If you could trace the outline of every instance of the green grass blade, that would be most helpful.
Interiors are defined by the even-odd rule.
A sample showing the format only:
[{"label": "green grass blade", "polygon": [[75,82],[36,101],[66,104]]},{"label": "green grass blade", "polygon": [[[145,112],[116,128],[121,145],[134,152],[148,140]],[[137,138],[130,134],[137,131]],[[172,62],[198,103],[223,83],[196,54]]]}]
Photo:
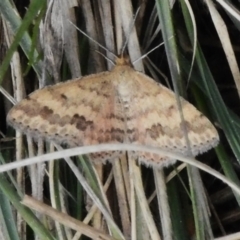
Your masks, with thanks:
[{"label": "green grass blade", "polygon": [[[1,224],[2,234],[4,234],[4,239],[9,240],[19,240],[19,236],[18,235],[15,221],[10,203],[7,197],[4,195],[2,191],[0,191],[0,214]],[[3,226],[4,224],[4,228]]]},{"label": "green grass blade", "polygon": [[182,202],[180,198],[180,194],[176,179],[172,179],[167,185],[168,195],[169,203],[171,211],[171,216],[172,224],[174,231],[174,239],[182,239],[180,240],[188,239],[187,234],[184,216],[186,217],[186,213],[184,212],[183,211],[182,206]]},{"label": "green grass blade", "polygon": [[10,201],[17,210],[21,215],[22,217],[28,224],[32,229],[41,239],[51,240],[55,239],[51,236],[51,234],[42,224],[33,213],[31,210],[21,204],[21,199],[10,183],[7,180],[4,175],[5,174],[0,174],[0,188],[2,192]]},{"label": "green grass blade", "polygon": [[[14,41],[13,42],[8,50],[0,68],[0,84],[7,70],[13,54],[16,50],[19,44],[28,58],[31,52],[32,42],[27,30],[30,25],[39,12],[46,5],[46,0],[42,1],[35,0],[30,2],[29,8],[22,22],[21,19],[8,0],[0,0],[0,12],[4,17],[10,25],[12,30],[15,35]],[[33,65],[34,68],[39,77],[41,76],[42,68],[42,63],[38,62]],[[34,58],[36,59],[38,55],[36,51],[34,53]]]}]

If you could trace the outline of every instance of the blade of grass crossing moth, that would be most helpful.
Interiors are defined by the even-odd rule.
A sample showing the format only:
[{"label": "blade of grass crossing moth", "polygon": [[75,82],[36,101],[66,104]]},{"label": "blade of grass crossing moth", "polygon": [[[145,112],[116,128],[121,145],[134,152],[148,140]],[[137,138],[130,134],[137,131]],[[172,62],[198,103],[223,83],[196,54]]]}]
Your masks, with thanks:
[{"label": "blade of grass crossing moth", "polygon": [[[177,100],[178,110],[180,107],[179,95],[179,91],[178,89],[179,87],[177,83],[179,83],[179,71],[178,64],[173,59],[177,60],[178,59],[177,55],[176,42],[174,36],[174,32],[173,25],[171,17],[169,2],[167,1],[156,1],[158,14],[162,28],[162,32],[165,45],[165,48],[168,60],[170,70],[173,81],[173,84],[175,92],[177,96]],[[163,229],[171,229],[171,232],[173,232],[172,227],[169,222],[161,221],[166,224],[167,222],[168,226],[162,226]],[[169,216],[165,216],[165,219],[170,219],[170,212],[168,211],[164,213],[168,215]],[[170,239],[172,239],[172,236],[170,236]],[[189,147],[189,144],[186,145]]]},{"label": "blade of grass crossing moth", "polygon": [[[201,221],[196,222],[198,231],[196,231],[197,239],[202,239],[203,237],[212,238],[213,236],[213,234],[210,227],[210,221],[207,209],[205,208],[202,209],[204,210],[199,212],[200,219],[201,217],[206,220],[202,222],[204,222],[204,228],[201,224]],[[184,7],[183,8],[183,13],[185,13],[187,12],[187,16],[186,18],[186,14],[184,15],[185,17],[185,22],[189,31],[190,28],[192,30],[188,32],[191,39],[192,44],[194,47],[194,54],[197,54],[196,41],[194,38],[196,30],[196,25],[193,16],[189,13],[191,13],[190,5],[188,5],[183,1],[181,1],[181,3]],[[198,198],[201,198],[201,196],[204,196],[204,192],[202,187],[199,188],[202,190],[202,195]],[[198,209],[194,208],[194,216],[196,215],[197,211],[197,210]],[[195,188],[191,188],[191,191],[194,192],[195,190]],[[189,172],[191,171],[195,171],[193,168],[192,170],[188,168]],[[197,196],[199,194],[198,191],[196,192]],[[197,185],[199,181],[196,181],[196,183]],[[206,230],[204,231],[200,231],[204,229]],[[202,200],[205,200],[203,197]],[[207,201],[204,202],[207,204]]]},{"label": "blade of grass crossing moth", "polygon": [[[173,23],[171,13],[170,6],[168,1],[158,1],[160,0],[156,1],[158,14],[162,28],[162,33],[164,41],[164,44],[168,61],[169,66],[172,79],[172,81],[177,102],[177,108],[178,106],[181,121],[184,122],[184,118],[182,110],[182,108],[179,97],[179,94],[184,95],[183,85],[181,85],[181,80],[179,60],[177,46],[175,37],[176,35],[175,28],[174,30]],[[186,130],[186,126],[182,125],[184,129],[183,132],[188,150],[190,150],[190,145],[187,132]]]},{"label": "blade of grass crossing moth", "polygon": [[[198,47],[199,51],[196,56],[196,61],[199,67],[201,76],[196,83],[202,87],[204,91],[207,95],[211,103],[211,107],[221,126],[225,126],[224,130],[228,138],[229,142],[232,147],[234,152],[239,160],[239,140],[237,140],[239,135],[237,130],[232,123],[232,119],[231,114],[229,114],[216,86],[213,78],[207,66],[206,62],[202,53],[199,46]],[[224,173],[237,184],[239,183],[239,179],[237,177],[231,164],[226,162],[224,159],[226,156],[223,149],[220,147],[216,148],[216,152],[218,156],[220,162],[224,170]],[[192,35],[193,37],[193,27],[191,22],[189,13],[184,1],[181,1],[184,16],[190,40],[193,42]],[[239,204],[239,195],[235,194],[236,199]]]},{"label": "blade of grass crossing moth", "polygon": [[[156,1],[157,5],[158,12],[162,28],[163,37],[170,70],[176,95],[179,96],[178,86],[175,81],[180,81],[181,78],[180,73],[180,67],[178,54],[177,45],[175,41],[175,36],[176,34],[173,27],[170,7],[168,1]],[[207,208],[203,205],[207,203],[204,200],[202,195],[197,194],[195,186],[200,186],[196,183],[199,181],[193,173],[192,171],[189,171],[190,186],[191,186],[192,199],[196,204],[193,205],[194,210],[194,214],[195,224],[197,228],[196,230],[198,238],[196,239],[205,239],[205,230],[210,232],[208,235],[212,235],[210,229],[207,229],[201,226],[202,216],[207,217],[207,214],[201,215],[203,214],[198,211],[200,205],[202,210]],[[185,138],[190,150],[190,146],[187,134],[185,132]],[[178,103],[182,121],[184,117],[182,113],[180,104]],[[209,222],[209,219],[205,219],[204,223],[205,222]],[[171,36],[172,38],[168,40]]]},{"label": "blade of grass crossing moth", "polygon": [[[238,185],[240,185],[240,181],[234,169],[232,162],[228,160],[229,158],[226,151],[225,150],[222,145],[219,145],[215,150],[219,161],[223,170],[225,175],[230,179],[236,183]],[[192,92],[195,98],[197,98],[198,102],[198,108],[201,109],[206,109],[206,102],[202,101],[202,94],[200,90],[195,87],[190,88],[193,89]],[[240,205],[240,197],[239,195],[234,193],[236,199],[239,205]],[[195,76],[195,72],[194,71],[192,76],[198,79],[200,77]],[[237,121],[239,121],[240,123],[240,120],[236,115]],[[196,84],[200,82],[196,80]],[[236,116],[232,114],[234,118]],[[198,85],[201,87],[201,86],[199,83]]]},{"label": "blade of grass crossing moth", "polygon": [[[189,179],[191,188],[190,187],[193,203],[193,208],[195,220],[196,232],[196,238],[199,239],[208,238],[212,238],[213,234],[210,225],[210,221],[207,209],[208,208],[208,204],[204,196],[205,196],[204,189],[203,191],[202,182],[200,185],[201,179],[199,173],[196,169],[189,167],[188,168],[188,173],[189,177],[193,176],[195,180],[195,184],[191,179]],[[192,43],[194,51],[193,52],[193,57],[195,57],[196,51],[196,25],[191,10],[190,5],[183,2],[186,4],[185,6],[189,13],[188,17],[188,22],[190,22],[192,26]],[[192,64],[191,62],[191,67],[188,71],[192,71]],[[189,72],[188,75],[189,77]]]}]

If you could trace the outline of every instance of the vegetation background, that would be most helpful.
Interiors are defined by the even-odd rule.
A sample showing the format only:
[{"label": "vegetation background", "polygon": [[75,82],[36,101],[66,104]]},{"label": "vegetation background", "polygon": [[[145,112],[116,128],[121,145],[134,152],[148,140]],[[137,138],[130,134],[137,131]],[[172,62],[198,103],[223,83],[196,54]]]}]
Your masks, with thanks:
[{"label": "vegetation background", "polygon": [[[240,1],[158,0],[100,0],[90,1],[86,0],[20,1],[0,0],[0,6],[0,91],[0,160],[2,164],[55,151],[53,145],[40,140],[36,142],[9,127],[6,122],[6,115],[11,106],[39,87],[78,77],[111,69],[111,63],[101,56],[97,51],[114,61],[109,51],[119,54],[124,43],[128,40],[127,50],[133,62],[163,41],[164,45],[156,49],[134,65],[136,70],[142,71],[186,98],[208,117],[217,127],[221,140],[218,147],[197,158],[239,185],[240,134],[239,107],[240,79],[238,63],[239,55]],[[0,175],[0,239],[90,239],[135,239],[240,239],[240,196],[229,187],[214,177],[193,167],[180,163],[163,170],[150,169],[143,166],[139,167],[132,161],[122,160],[113,164],[93,166],[85,157],[76,157],[73,162],[69,158],[59,161],[51,161],[45,164],[41,163]],[[108,49],[106,51],[80,33],[70,22],[78,27],[89,36]],[[25,203],[29,208],[21,203],[24,194],[31,195],[40,202]],[[47,204],[58,210],[47,208]]]}]

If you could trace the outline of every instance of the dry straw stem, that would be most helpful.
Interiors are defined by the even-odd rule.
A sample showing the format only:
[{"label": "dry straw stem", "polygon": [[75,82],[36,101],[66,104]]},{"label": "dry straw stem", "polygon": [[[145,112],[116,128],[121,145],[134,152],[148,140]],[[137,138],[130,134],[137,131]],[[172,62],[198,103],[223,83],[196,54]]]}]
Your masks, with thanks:
[{"label": "dry straw stem", "polygon": [[78,231],[87,236],[93,239],[99,239],[112,240],[116,239],[94,228],[75,219],[64,213],[60,212],[53,208],[41,202],[36,200],[33,198],[26,195],[25,196],[22,201],[22,204],[42,214],[46,215],[50,217],[56,221],[59,222],[72,229]]},{"label": "dry straw stem", "polygon": [[222,45],[230,68],[238,91],[239,97],[240,95],[240,74],[238,65],[232,45],[230,39],[228,32],[227,27],[221,16],[218,12],[215,6],[211,0],[205,0],[206,3],[208,7],[215,27]]},{"label": "dry straw stem", "polygon": [[131,165],[132,171],[132,176],[133,180],[134,188],[136,192],[136,196],[138,199],[139,204],[143,218],[144,219],[148,229],[148,231],[152,239],[160,240],[161,238],[157,229],[156,225],[153,220],[151,212],[149,208],[145,193],[144,191],[142,178],[141,175],[140,169],[136,164],[136,162],[130,159],[129,165]]},{"label": "dry straw stem", "polygon": [[222,0],[217,0],[215,1],[222,5],[223,8],[235,18],[239,21],[240,21],[240,19],[239,10],[233,7],[233,5],[229,4],[230,3]]},{"label": "dry straw stem", "polygon": [[159,169],[154,169],[153,172],[154,174],[154,178],[156,186],[156,190],[157,194],[159,211],[162,223],[162,229],[163,239],[172,239],[173,235],[172,225],[171,220],[169,204],[168,203],[167,190],[164,172],[162,169],[158,170]]},{"label": "dry straw stem", "polygon": [[224,236],[224,237],[215,238],[215,240],[239,240],[240,238],[240,232],[238,232],[233,234],[232,234]]},{"label": "dry straw stem", "polygon": [[[60,198],[59,202],[61,203],[59,204],[61,209],[64,213],[67,213],[64,200],[65,200],[64,188],[59,180],[55,181],[56,177],[55,174],[56,165],[55,167],[55,161],[50,161],[48,165],[48,170],[49,184],[50,198],[51,202],[51,206],[56,209],[58,209],[58,207],[57,200]],[[54,223],[56,228],[56,230],[59,240],[60,240],[64,239],[64,235],[62,230],[61,225],[59,222],[55,221]],[[72,235],[68,227],[65,227],[65,231],[68,235]],[[50,144],[50,152],[54,152],[54,145],[52,144]],[[57,186],[54,185],[57,184]]]},{"label": "dry straw stem", "polygon": [[129,206],[127,199],[127,194],[124,181],[123,176],[121,169],[121,160],[123,159],[120,159],[120,161],[114,161],[112,164],[112,168],[114,176],[114,181],[117,186],[116,189],[118,202],[119,210],[121,217],[121,222],[123,230],[124,236],[130,236],[131,234],[131,224],[129,212],[130,214],[130,212],[127,206]]},{"label": "dry straw stem", "polygon": [[[95,213],[98,209],[96,205],[94,203],[90,209],[85,217],[83,221],[83,223],[88,224],[89,224],[93,217]],[[105,183],[103,189],[105,194],[108,189],[113,179],[113,172],[111,171],[108,176],[108,178]],[[73,238],[72,240],[77,240],[81,237],[81,233],[76,233]]]},{"label": "dry straw stem", "polygon": [[[114,232],[118,237],[123,238],[123,236],[120,230],[114,221],[113,218],[109,205],[108,200],[105,195],[104,192],[103,188],[99,179],[98,180],[100,193],[96,193],[91,187],[84,177],[83,175],[73,162],[69,157],[64,158],[70,168],[87,193],[88,195],[98,207],[101,211],[104,216],[106,221],[108,225],[109,231],[113,233]],[[56,145],[57,149],[61,152],[61,147]],[[98,178],[97,174],[94,175]]]},{"label": "dry straw stem", "polygon": [[79,155],[88,154],[92,152],[107,151],[123,150],[130,151],[144,151],[158,154],[166,156],[173,159],[177,159],[183,162],[187,163],[200,169],[216,177],[221,180],[232,188],[236,193],[240,194],[240,188],[235,184],[224,176],[207,165],[195,160],[194,158],[183,157],[183,156],[166,151],[161,150],[158,148],[143,146],[139,146],[127,144],[102,144],[100,145],[96,145],[81,147],[73,148],[52,153],[41,155],[43,156],[38,156],[31,158],[24,159],[20,162],[13,162],[6,164],[0,166],[0,172],[4,172],[26,166],[40,162],[48,161],[68,157]]},{"label": "dry straw stem", "polygon": [[[172,172],[165,178],[165,182],[167,183],[172,179],[184,169],[185,169],[187,165],[186,163],[183,163],[181,164],[174,169],[174,171],[170,171]],[[148,202],[151,203],[151,201],[155,198],[157,193],[156,192],[155,190],[149,198],[148,197]]]}]

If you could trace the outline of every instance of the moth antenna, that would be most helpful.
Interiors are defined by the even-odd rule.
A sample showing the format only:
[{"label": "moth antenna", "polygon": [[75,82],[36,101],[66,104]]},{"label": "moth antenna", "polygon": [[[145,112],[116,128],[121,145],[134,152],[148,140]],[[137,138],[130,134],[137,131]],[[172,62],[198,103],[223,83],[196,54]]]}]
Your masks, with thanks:
[{"label": "moth antenna", "polygon": [[[143,55],[139,58],[132,62],[133,65],[139,61],[143,59],[149,55],[150,53],[154,51],[162,45],[165,43],[163,42],[161,43],[160,44],[156,46],[152,49]],[[167,40],[169,40],[173,37],[171,37]]]},{"label": "moth antenna", "polygon": [[139,61],[145,58],[146,57],[152,52],[158,48],[162,45],[164,44],[164,42],[156,46],[152,49],[143,55],[139,58],[132,62],[133,65]]},{"label": "moth antenna", "polygon": [[101,48],[106,51],[110,53],[116,58],[118,57],[114,54],[114,53],[110,51],[105,47],[99,43],[94,39],[92,38],[79,28],[73,23],[72,22],[68,20],[70,24],[71,24],[80,32],[90,40],[96,44]]},{"label": "moth antenna", "polygon": [[113,61],[106,56],[104,54],[97,50],[95,50],[96,52],[102,56],[114,66],[116,65]]},{"label": "moth antenna", "polygon": [[136,20],[137,17],[140,10],[140,8],[139,6],[132,21],[130,26],[130,30],[125,42],[122,48],[121,55],[122,57],[123,55],[123,54],[129,41],[130,35],[135,24]]}]

